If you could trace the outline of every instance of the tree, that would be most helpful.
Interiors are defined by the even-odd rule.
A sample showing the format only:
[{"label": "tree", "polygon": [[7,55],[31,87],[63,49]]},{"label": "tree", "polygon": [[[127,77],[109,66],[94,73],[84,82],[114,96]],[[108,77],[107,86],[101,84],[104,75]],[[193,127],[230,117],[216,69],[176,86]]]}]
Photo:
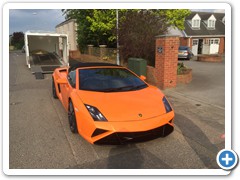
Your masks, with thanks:
[{"label": "tree", "polygon": [[189,14],[190,16],[191,11],[187,9],[168,9],[164,10],[158,10],[158,13],[156,14],[165,15],[169,26],[172,26],[177,28],[181,30],[184,30],[184,23],[185,19]]},{"label": "tree", "polygon": [[12,45],[17,49],[21,49],[23,47],[24,43],[24,33],[22,32],[14,32],[11,39],[11,45]]},{"label": "tree", "polygon": [[[67,19],[71,18],[77,20],[78,28],[78,43],[80,48],[84,48],[88,44],[98,45],[101,44],[106,44],[110,47],[116,47],[116,9],[80,9],[76,10],[72,9],[70,10],[63,10],[64,14],[65,14]],[[120,24],[119,29],[124,29],[127,24],[123,21],[127,21],[129,23],[134,23],[135,25],[139,25],[138,23],[128,21],[127,18],[131,14],[138,17],[143,20],[144,15],[148,16],[148,18],[152,17],[154,20],[148,19],[149,23],[155,21],[160,29],[164,27],[165,31],[160,31],[159,33],[166,33],[166,27],[173,26],[178,28],[182,30],[184,27],[184,23],[185,17],[190,14],[190,10],[182,9],[171,9],[137,10],[139,9],[132,10],[121,9],[119,12],[119,20]],[[145,36],[138,33],[136,39],[141,39],[141,36]],[[145,26],[145,30],[149,31],[149,27]],[[140,13],[142,17],[138,16],[138,13]]]},{"label": "tree", "polygon": [[165,34],[169,25],[168,25],[166,16],[164,14],[160,14],[156,15],[156,13],[151,11],[145,10],[141,10],[137,11],[130,11],[125,14],[125,20],[120,22],[119,37],[119,41],[121,48],[121,55],[125,61],[130,57],[142,58],[146,59],[149,65],[154,65],[155,59],[155,36],[162,34]]},{"label": "tree", "polygon": [[116,34],[114,31],[116,27],[116,10],[110,10],[112,9],[106,10],[107,9],[100,10],[96,10],[96,8],[93,12],[92,16],[87,16],[86,18],[90,23],[90,30],[97,35],[97,43],[100,44],[107,44],[112,42],[116,40]]}]

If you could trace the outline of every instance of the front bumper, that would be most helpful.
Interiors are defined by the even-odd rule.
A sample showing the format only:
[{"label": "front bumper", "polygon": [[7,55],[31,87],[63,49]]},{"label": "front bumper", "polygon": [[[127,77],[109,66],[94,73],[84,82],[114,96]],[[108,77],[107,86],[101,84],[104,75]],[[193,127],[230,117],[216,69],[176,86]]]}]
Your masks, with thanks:
[{"label": "front bumper", "polygon": [[92,143],[97,144],[124,144],[130,142],[141,142],[150,140],[161,137],[165,137],[173,132],[174,128],[173,121],[174,115],[173,111],[164,115],[140,121],[118,122],[109,122],[105,123],[101,122],[96,122],[95,125],[96,128],[91,135],[91,139]]},{"label": "front bumper", "polygon": [[94,144],[123,144],[133,142],[142,142],[155,139],[161,137],[165,137],[173,132],[174,128],[173,126],[169,124],[165,124],[165,125],[151,130],[139,132],[116,132],[102,138],[94,142]]}]

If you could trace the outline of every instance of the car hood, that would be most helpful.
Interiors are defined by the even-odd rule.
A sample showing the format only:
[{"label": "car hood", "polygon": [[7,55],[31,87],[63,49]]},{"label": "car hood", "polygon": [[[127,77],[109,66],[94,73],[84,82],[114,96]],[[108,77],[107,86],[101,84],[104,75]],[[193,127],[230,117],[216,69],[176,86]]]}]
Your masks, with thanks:
[{"label": "car hood", "polygon": [[157,88],[151,86],[140,90],[133,91],[119,92],[103,92],[85,91],[79,90],[78,95],[84,103],[95,107],[106,117],[108,121],[113,121],[117,122],[122,121],[133,121],[142,120],[158,116],[166,113],[164,105],[162,101],[163,96],[164,96],[162,92]]}]

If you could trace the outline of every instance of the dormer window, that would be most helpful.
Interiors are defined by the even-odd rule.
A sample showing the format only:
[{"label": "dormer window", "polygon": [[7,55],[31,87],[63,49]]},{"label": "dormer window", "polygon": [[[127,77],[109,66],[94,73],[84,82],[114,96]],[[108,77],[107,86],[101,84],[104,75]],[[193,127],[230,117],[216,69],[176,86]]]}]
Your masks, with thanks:
[{"label": "dormer window", "polygon": [[223,24],[225,24],[225,15],[222,20]]},{"label": "dormer window", "polygon": [[208,20],[208,28],[215,28],[215,20]]},{"label": "dormer window", "polygon": [[207,27],[213,29],[215,29],[216,17],[215,19],[214,15],[211,15],[208,19],[207,23]]},{"label": "dormer window", "polygon": [[197,28],[201,27],[200,26],[200,20],[196,19],[194,21],[193,19],[192,27]]},{"label": "dormer window", "polygon": [[192,23],[191,24],[193,29],[199,29],[200,27],[201,18],[200,17],[197,13],[192,19]]}]

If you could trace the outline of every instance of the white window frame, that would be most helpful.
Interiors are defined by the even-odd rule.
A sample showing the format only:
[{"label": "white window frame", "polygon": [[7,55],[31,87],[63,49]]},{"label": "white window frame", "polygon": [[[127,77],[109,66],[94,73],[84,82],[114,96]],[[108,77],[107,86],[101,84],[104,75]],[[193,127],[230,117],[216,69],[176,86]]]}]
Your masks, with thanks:
[{"label": "white window frame", "polygon": [[223,24],[225,24],[225,15],[222,20]]},{"label": "white window frame", "polygon": [[[198,45],[198,41],[200,40],[197,39],[192,39],[192,46],[197,45]],[[195,44],[195,42],[196,42],[196,43]]]},{"label": "white window frame", "polygon": [[200,19],[193,19],[192,23],[192,27],[195,28],[200,28]]},{"label": "white window frame", "polygon": [[215,28],[215,26],[216,20],[210,19],[208,21],[208,28]]},{"label": "white window frame", "polygon": [[201,22],[201,18],[198,14],[197,12],[195,15],[191,20],[191,24],[192,28],[196,28],[199,29],[200,27]]},{"label": "white window frame", "polygon": [[204,38],[204,43],[205,45],[209,45],[209,40],[211,39],[206,38],[205,40]]},{"label": "white window frame", "polygon": [[220,38],[211,38],[209,41],[210,46],[212,44],[218,44],[219,46],[220,42]]}]

